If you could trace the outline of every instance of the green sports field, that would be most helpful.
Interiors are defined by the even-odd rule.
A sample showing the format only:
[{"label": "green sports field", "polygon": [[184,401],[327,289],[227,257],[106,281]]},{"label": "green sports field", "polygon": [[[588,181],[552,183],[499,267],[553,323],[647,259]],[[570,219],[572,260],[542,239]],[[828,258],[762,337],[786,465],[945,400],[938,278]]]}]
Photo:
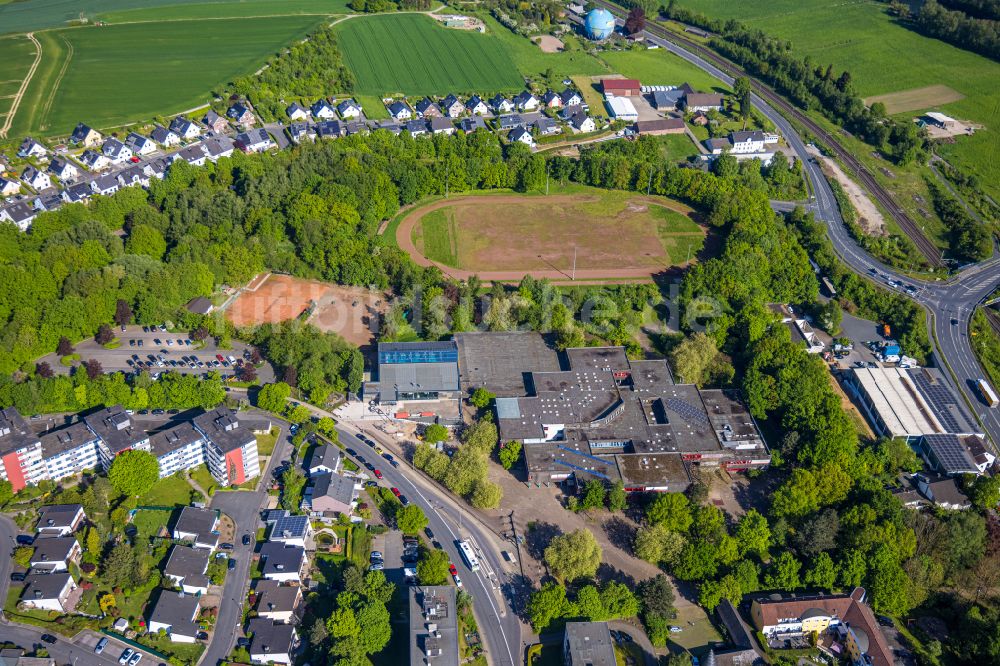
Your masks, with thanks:
[{"label": "green sports field", "polygon": [[987,128],[972,137],[960,137],[955,143],[942,145],[937,149],[941,155],[979,176],[979,180],[995,199],[1000,199],[1000,131],[1000,65],[996,62],[931,38],[924,37],[894,22],[886,12],[886,5],[877,2],[818,0],[746,0],[737,3],[730,0],[680,0],[680,4],[718,18],[734,18],[774,36],[791,40],[795,53],[811,56],[814,62],[821,64],[832,63],[836,69],[848,69],[855,85],[863,97],[894,93],[934,86],[951,88],[964,96],[961,100],[938,104],[930,103],[926,109],[913,109],[900,116],[911,117],[920,110],[938,110],[957,118],[981,123]]},{"label": "green sports field", "polygon": [[522,88],[523,82],[503,45],[495,36],[444,28],[431,18],[412,14],[395,14],[352,19],[340,23],[336,31],[346,62],[357,79],[356,91],[363,94],[376,95],[392,93],[417,94],[438,94],[474,92],[510,91]]},{"label": "green sports field", "polygon": [[173,21],[84,27],[36,33],[45,54],[18,112],[11,133],[15,136],[27,133],[66,134],[80,121],[102,129],[119,126],[161,115],[167,115],[208,103],[210,93],[236,76],[254,71],[272,52],[308,33],[321,18],[301,16],[217,21]]}]

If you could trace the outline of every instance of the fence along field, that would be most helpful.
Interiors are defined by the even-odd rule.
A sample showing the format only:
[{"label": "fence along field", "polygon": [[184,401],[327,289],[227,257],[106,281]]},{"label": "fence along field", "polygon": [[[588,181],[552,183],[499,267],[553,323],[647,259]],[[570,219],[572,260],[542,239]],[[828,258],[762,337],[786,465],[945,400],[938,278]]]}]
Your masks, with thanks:
[{"label": "fence along field", "polygon": [[410,14],[397,14],[348,19],[338,26],[338,39],[347,64],[357,79],[356,92],[377,95],[392,93],[444,95],[448,93],[508,91],[523,88],[523,81],[502,43],[495,36],[445,28],[429,17]]},{"label": "fence along field", "polygon": [[98,128],[115,127],[161,115],[175,114],[209,102],[211,92],[236,76],[256,70],[274,50],[306,35],[323,18],[301,16],[213,21],[175,21],[82,27],[36,33],[43,46],[43,59],[14,121],[12,133],[68,134],[79,121]]}]

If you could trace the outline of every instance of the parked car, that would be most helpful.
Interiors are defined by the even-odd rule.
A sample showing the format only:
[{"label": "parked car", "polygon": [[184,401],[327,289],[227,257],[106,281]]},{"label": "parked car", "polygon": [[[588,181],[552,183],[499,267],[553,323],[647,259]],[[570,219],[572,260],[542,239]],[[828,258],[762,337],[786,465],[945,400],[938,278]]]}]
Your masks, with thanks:
[{"label": "parked car", "polygon": [[104,650],[108,643],[108,637],[102,637],[98,642],[95,647],[94,652],[96,654],[101,654]]},{"label": "parked car", "polygon": [[426,527],[424,530],[425,535],[430,539],[434,540],[434,534],[430,527]]},{"label": "parked car", "polygon": [[382,472],[378,469],[373,469],[373,473],[377,479],[381,479],[384,477],[383,476]]},{"label": "parked car", "polygon": [[140,662],[142,658],[142,654],[140,652],[136,651],[129,660],[128,663],[129,666],[136,666]]},{"label": "parked car", "polygon": [[449,563],[449,572],[452,576],[456,576],[458,575],[456,566],[452,563]]},{"label": "parked car", "polygon": [[223,550],[231,550],[235,547],[232,543],[223,543],[221,544],[220,544],[219,548]]},{"label": "parked car", "polygon": [[50,634],[46,633],[41,635],[41,640],[49,644],[53,644],[57,642],[56,637]]},{"label": "parked car", "polygon": [[401,496],[401,493],[398,488],[394,487],[390,488],[391,491],[397,498]]},{"label": "parked car", "polygon": [[19,572],[14,572],[10,574],[10,580],[14,582],[24,582],[26,577],[25,573]]},{"label": "parked car", "polygon": [[400,495],[398,499],[399,499],[400,502],[404,507],[409,505],[409,501],[406,497],[405,495]]},{"label": "parked car", "polygon": [[242,539],[242,543],[245,547],[246,546],[251,544],[251,537],[249,533],[243,535]]},{"label": "parked car", "polygon": [[130,648],[126,648],[121,655],[118,661],[121,665],[127,664],[129,660],[135,652]]}]

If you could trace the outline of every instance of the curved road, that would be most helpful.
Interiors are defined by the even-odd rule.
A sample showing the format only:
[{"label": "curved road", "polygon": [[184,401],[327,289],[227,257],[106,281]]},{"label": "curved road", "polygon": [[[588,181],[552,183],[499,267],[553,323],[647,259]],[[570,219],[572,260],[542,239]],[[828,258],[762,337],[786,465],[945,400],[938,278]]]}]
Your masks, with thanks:
[{"label": "curved road", "polygon": [[[509,608],[504,599],[506,576],[497,551],[489,534],[456,503],[449,494],[436,488],[415,471],[403,472],[409,465],[398,454],[402,467],[379,466],[385,484],[398,488],[410,501],[423,509],[436,538],[459,570],[465,591],[472,595],[477,624],[491,663],[495,666],[519,666],[524,662],[520,620]],[[470,571],[462,559],[455,544],[456,540],[468,538],[472,536],[486,565],[477,572]],[[354,430],[348,430],[342,420],[338,430],[340,441],[345,447],[353,448],[374,464],[378,459],[371,448],[357,438]],[[487,574],[488,567],[494,571],[499,580],[491,579]],[[378,440],[374,435],[379,433],[367,429],[364,434]],[[378,441],[384,448],[390,442]],[[395,451],[398,446],[395,442],[391,445]]]},{"label": "curved road", "polygon": [[[1000,418],[995,410],[988,409],[974,388],[974,382],[984,374],[972,349],[969,336],[969,324],[973,311],[1000,283],[1000,256],[969,268],[945,281],[927,282],[906,276],[880,263],[859,246],[847,231],[830,187],[817,164],[813,162],[804,142],[786,118],[755,93],[752,100],[757,109],[776,125],[801,162],[814,194],[812,201],[806,208],[827,225],[829,238],[841,260],[856,272],[868,278],[883,282],[889,277],[904,286],[912,286],[917,292],[908,295],[929,312],[934,354],[949,380],[954,379],[955,387],[971,406],[994,444],[994,451],[1000,443]],[[647,28],[647,39],[705,71],[728,85],[732,85],[733,78],[711,63],[665,38],[665,30],[653,35]],[[620,7],[599,2],[616,15],[619,25],[623,25],[625,10]],[[950,377],[949,368],[955,377]]]}]

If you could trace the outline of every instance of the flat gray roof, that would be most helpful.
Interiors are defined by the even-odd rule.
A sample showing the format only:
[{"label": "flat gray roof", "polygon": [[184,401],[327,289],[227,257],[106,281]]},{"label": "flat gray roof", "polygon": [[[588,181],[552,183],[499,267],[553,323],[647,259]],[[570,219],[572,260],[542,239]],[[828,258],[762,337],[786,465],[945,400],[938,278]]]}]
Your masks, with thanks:
[{"label": "flat gray roof", "polygon": [[592,666],[616,666],[616,661],[614,647],[607,622],[570,622],[566,624],[564,642],[570,656],[569,663]]},{"label": "flat gray roof", "polygon": [[409,663],[413,666],[459,666],[459,647],[457,623],[456,587],[448,586],[414,586],[409,588]]},{"label": "flat gray roof", "polygon": [[484,387],[500,397],[524,396],[528,391],[527,384],[531,372],[553,372],[561,369],[557,352],[547,345],[540,334],[533,332],[507,332],[485,333],[457,333],[455,337],[458,347],[461,385],[463,392],[468,393],[479,387]]}]

